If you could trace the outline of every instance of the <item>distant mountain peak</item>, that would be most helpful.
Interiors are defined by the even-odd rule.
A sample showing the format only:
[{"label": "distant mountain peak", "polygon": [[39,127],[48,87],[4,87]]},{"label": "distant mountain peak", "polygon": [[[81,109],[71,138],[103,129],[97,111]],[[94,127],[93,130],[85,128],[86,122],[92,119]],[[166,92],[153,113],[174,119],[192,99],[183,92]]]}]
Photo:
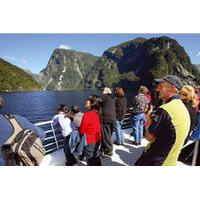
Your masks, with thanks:
[{"label": "distant mountain peak", "polygon": [[69,49],[62,49],[56,48],[53,52],[50,59],[49,60],[47,67],[40,72],[40,77],[39,79],[45,89],[52,90],[77,90],[84,89],[83,79],[97,60],[97,57],[90,54]]},{"label": "distant mountain peak", "polygon": [[95,89],[106,86],[113,87],[117,85],[121,85],[128,89],[136,89],[140,84],[145,85],[151,88],[154,78],[158,78],[170,74],[180,76],[184,83],[196,86],[200,85],[200,75],[195,66],[191,62],[190,58],[187,54],[184,49],[175,39],[165,36],[155,37],[148,39],[139,37],[108,48],[99,58],[88,53],[80,52],[70,49],[55,49],[53,52],[46,68],[40,72],[40,80],[45,89],[54,90],[72,90]]},{"label": "distant mountain peak", "polygon": [[92,88],[101,87],[105,85],[112,87],[116,85],[120,84],[129,89],[137,87],[142,84],[152,87],[153,79],[158,78],[170,74],[174,74],[180,76],[183,80],[184,83],[195,85],[200,85],[200,76],[196,69],[192,64],[189,57],[182,46],[180,46],[178,42],[170,37],[163,36],[161,37],[156,37],[148,39],[142,38],[138,38],[120,44],[112,47],[105,51],[101,57],[97,61],[92,69],[91,73],[87,76],[86,83],[86,87]]}]

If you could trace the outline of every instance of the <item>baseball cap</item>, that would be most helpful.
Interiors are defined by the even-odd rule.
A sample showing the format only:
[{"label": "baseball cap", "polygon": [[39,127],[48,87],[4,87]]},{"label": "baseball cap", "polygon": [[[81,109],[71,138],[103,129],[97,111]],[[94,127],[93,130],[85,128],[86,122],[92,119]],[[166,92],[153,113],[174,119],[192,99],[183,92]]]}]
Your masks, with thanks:
[{"label": "baseball cap", "polygon": [[172,85],[173,85],[179,90],[182,88],[183,84],[180,78],[174,75],[168,75],[160,79],[154,79],[155,82],[158,83],[165,81],[166,81]]}]

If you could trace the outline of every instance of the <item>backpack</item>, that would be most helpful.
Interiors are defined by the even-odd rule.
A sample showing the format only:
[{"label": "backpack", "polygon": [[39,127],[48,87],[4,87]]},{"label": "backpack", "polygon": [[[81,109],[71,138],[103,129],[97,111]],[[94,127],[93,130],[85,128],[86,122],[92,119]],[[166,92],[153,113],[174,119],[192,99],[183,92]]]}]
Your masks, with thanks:
[{"label": "backpack", "polygon": [[14,116],[9,116],[5,115],[5,118],[9,121],[13,128],[13,132],[9,138],[4,144],[1,148],[2,153],[5,163],[5,165],[10,166],[35,166],[39,165],[45,154],[45,150],[39,137],[36,133],[32,132],[32,130],[28,129],[23,129],[17,121]]},{"label": "backpack", "polygon": [[146,96],[142,94],[138,94],[140,95],[135,96],[133,100],[133,109],[132,113],[135,114],[143,113],[145,112],[145,108],[149,102]]}]

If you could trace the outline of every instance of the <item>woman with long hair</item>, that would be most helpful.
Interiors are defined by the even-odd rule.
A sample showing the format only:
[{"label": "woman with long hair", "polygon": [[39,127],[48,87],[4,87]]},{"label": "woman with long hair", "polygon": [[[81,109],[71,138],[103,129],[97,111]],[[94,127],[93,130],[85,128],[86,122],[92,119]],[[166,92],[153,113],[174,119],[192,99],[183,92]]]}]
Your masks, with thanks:
[{"label": "woman with long hair", "polygon": [[188,136],[189,136],[194,129],[197,124],[197,116],[196,107],[199,103],[198,97],[196,93],[195,94],[195,90],[192,86],[188,85],[184,85],[180,91],[180,97],[187,108],[190,115],[191,122],[190,129]]},{"label": "woman with long hair", "polygon": [[125,114],[127,110],[127,101],[125,97],[124,91],[122,87],[116,87],[114,91],[115,97],[116,97],[115,101],[116,115],[115,129],[116,131],[116,140],[115,142],[119,145],[123,145],[124,143],[124,137],[122,129],[122,121],[125,117]]},{"label": "woman with long hair", "polygon": [[100,120],[101,104],[101,99],[100,97],[96,95],[91,95],[87,101],[87,108],[89,111],[85,113],[84,113],[80,127],[80,134],[86,134],[87,145],[84,150],[87,162],[87,165],[92,166],[100,166],[101,164],[101,160],[99,152],[99,150],[101,139],[101,124]]}]

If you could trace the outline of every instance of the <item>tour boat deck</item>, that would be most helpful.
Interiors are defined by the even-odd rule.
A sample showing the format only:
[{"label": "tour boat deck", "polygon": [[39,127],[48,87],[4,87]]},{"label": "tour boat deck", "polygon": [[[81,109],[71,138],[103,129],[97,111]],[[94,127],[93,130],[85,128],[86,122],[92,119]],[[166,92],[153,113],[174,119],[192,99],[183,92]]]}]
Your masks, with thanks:
[{"label": "tour boat deck", "polygon": [[[138,146],[133,145],[133,137],[131,137],[127,134],[123,134],[125,135],[125,141],[124,145],[118,145],[114,144],[113,147],[113,156],[111,157],[107,157],[107,156],[102,159],[102,165],[105,166],[133,166],[135,162],[139,157],[142,153],[144,149],[144,147],[147,143],[148,142],[144,139],[143,138],[142,145]],[[65,158],[64,154],[63,149],[61,149],[59,150],[54,152],[46,155],[40,165],[42,166],[47,165],[53,165],[64,166],[65,164]],[[86,162],[84,161],[79,161],[78,164],[78,166],[82,166],[86,165]]]},{"label": "tour boat deck", "polygon": [[[131,136],[127,134],[123,134],[125,135],[125,141],[124,145],[118,145],[114,144],[113,147],[113,156],[111,157],[107,157],[107,156],[102,159],[102,166],[134,166],[135,162],[139,158],[148,142],[147,142],[146,138],[142,140],[142,145],[138,146],[133,145],[133,137],[129,137]],[[40,165],[41,166],[47,166],[51,165],[56,166],[65,166],[65,158],[64,154],[63,149],[60,149],[56,151],[45,156]],[[78,161],[77,167],[78,166],[86,166],[86,162],[84,161]],[[178,166],[186,164],[184,164],[180,162],[176,162]]]},{"label": "tour boat deck", "polygon": [[[118,145],[114,144],[113,147],[113,153],[112,157],[104,157],[102,160],[102,165],[105,166],[134,166],[134,165],[136,161],[141,155],[143,151],[145,146],[147,145],[148,141],[145,139],[142,140],[142,144],[139,146],[134,145],[133,142],[134,141],[133,137],[130,137],[130,132],[131,134],[132,130],[129,125],[123,129],[125,139],[124,144],[125,145]],[[41,122],[36,124],[36,125],[41,127],[45,130],[46,136],[44,143],[44,147],[46,151],[46,154],[40,164],[40,166],[64,166],[65,164],[65,158],[63,150],[63,138],[60,130],[56,127],[54,125],[52,121],[44,121],[46,122]],[[195,165],[198,153],[198,147],[199,141],[198,141],[196,142],[195,143],[194,152],[192,161],[192,165]],[[78,161],[78,166],[85,166],[87,162],[83,161]],[[182,165],[186,165],[183,163],[178,161],[177,164],[178,166]],[[189,141],[186,146],[191,143],[193,143],[193,141]]]}]

